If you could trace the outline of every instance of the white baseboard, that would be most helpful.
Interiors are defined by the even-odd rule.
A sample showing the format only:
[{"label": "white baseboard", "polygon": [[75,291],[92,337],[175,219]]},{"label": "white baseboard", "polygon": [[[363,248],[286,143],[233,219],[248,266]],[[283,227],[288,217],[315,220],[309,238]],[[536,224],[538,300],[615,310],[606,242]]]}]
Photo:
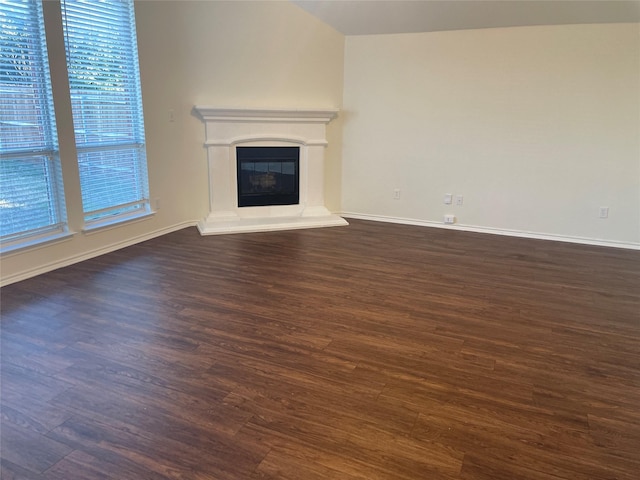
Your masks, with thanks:
[{"label": "white baseboard", "polygon": [[188,227],[195,226],[197,222],[185,222],[151,232],[108,245],[98,249],[72,256],[59,260],[8,276],[0,278],[0,287],[4,286],[36,276],[48,272],[93,258],[139,243]]},{"label": "white baseboard", "polygon": [[348,218],[400,224],[430,227],[473,232],[525,238],[573,243],[636,250],[640,250],[640,244],[606,240],[551,234],[544,234],[533,232],[514,230],[501,229],[460,224],[449,225],[437,222],[385,216],[377,215],[361,214],[349,212],[343,212],[338,215]]},{"label": "white baseboard", "polygon": [[[551,234],[543,234],[532,232],[513,230],[509,230],[458,224],[448,225],[436,222],[404,218],[346,212],[342,212],[338,215],[348,218],[409,225],[421,226],[499,235],[591,245],[636,250],[640,250],[640,244]],[[105,246],[99,249],[72,256],[12,275],[0,278],[0,287],[20,281],[108,253],[185,228],[198,225],[196,220],[191,222],[184,222]]]}]

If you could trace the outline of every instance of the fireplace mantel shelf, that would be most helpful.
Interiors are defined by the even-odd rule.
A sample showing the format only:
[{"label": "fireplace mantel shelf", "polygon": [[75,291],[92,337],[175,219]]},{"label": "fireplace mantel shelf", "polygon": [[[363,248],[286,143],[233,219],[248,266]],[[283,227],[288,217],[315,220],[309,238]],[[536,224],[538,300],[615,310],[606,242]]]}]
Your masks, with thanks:
[{"label": "fireplace mantel shelf", "polygon": [[288,123],[322,123],[326,124],[336,117],[338,113],[338,109],[272,109],[238,108],[223,108],[207,106],[196,106],[193,108],[204,122],[265,122]]},{"label": "fireplace mantel shelf", "polygon": [[[228,108],[195,105],[193,110],[205,124],[205,141],[209,170],[209,215],[197,224],[201,234],[208,235],[324,227],[348,225],[344,219],[331,213],[324,205],[324,153],[326,145],[326,125],[337,116],[338,110],[333,108],[317,109]],[[300,148],[299,204],[278,206],[238,207],[236,149],[241,146],[295,146]]]}]

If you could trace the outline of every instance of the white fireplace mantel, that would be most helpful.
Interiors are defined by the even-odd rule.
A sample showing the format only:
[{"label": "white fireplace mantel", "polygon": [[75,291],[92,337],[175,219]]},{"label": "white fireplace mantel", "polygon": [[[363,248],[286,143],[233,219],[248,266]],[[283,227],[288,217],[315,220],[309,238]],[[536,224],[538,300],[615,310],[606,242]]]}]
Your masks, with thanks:
[{"label": "white fireplace mantel", "polygon": [[[209,171],[209,215],[197,224],[202,235],[338,226],[348,224],[345,220],[329,212],[324,203],[324,151],[327,144],[326,135],[326,126],[339,112],[334,109],[277,109],[221,108],[206,106],[195,106],[194,110],[205,124],[205,142]],[[300,146],[300,204],[292,205],[251,207],[238,207],[237,188],[236,149],[239,146]]]}]

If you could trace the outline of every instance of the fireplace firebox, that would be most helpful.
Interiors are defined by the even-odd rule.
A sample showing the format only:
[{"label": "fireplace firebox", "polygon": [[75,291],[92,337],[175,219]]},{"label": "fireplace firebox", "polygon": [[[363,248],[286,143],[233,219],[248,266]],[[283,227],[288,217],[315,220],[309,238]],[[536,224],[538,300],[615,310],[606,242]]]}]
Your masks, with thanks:
[{"label": "fireplace firebox", "polygon": [[238,207],[282,205],[294,205],[299,203],[299,167],[300,147],[243,147],[237,146],[236,151]]}]

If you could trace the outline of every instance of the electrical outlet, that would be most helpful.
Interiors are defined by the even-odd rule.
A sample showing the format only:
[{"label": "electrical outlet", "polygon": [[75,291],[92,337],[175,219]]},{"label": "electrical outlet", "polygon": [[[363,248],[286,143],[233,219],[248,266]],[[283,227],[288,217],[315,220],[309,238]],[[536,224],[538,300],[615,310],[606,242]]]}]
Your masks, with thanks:
[{"label": "electrical outlet", "polygon": [[393,190],[393,199],[395,200],[399,200],[401,196],[401,190],[397,188]]},{"label": "electrical outlet", "polygon": [[461,206],[463,205],[463,195],[456,195],[456,205]]},{"label": "electrical outlet", "polygon": [[176,121],[175,111],[173,109],[169,109],[168,112],[168,121],[172,123]]},{"label": "electrical outlet", "polygon": [[453,204],[452,203],[453,194],[448,193],[444,195],[444,204],[449,205]]},{"label": "electrical outlet", "polygon": [[455,216],[452,214],[445,214],[444,217],[444,223],[447,224],[454,224],[455,222]]},{"label": "electrical outlet", "polygon": [[604,219],[608,218],[609,212],[609,207],[600,207],[599,210],[599,218]]}]

